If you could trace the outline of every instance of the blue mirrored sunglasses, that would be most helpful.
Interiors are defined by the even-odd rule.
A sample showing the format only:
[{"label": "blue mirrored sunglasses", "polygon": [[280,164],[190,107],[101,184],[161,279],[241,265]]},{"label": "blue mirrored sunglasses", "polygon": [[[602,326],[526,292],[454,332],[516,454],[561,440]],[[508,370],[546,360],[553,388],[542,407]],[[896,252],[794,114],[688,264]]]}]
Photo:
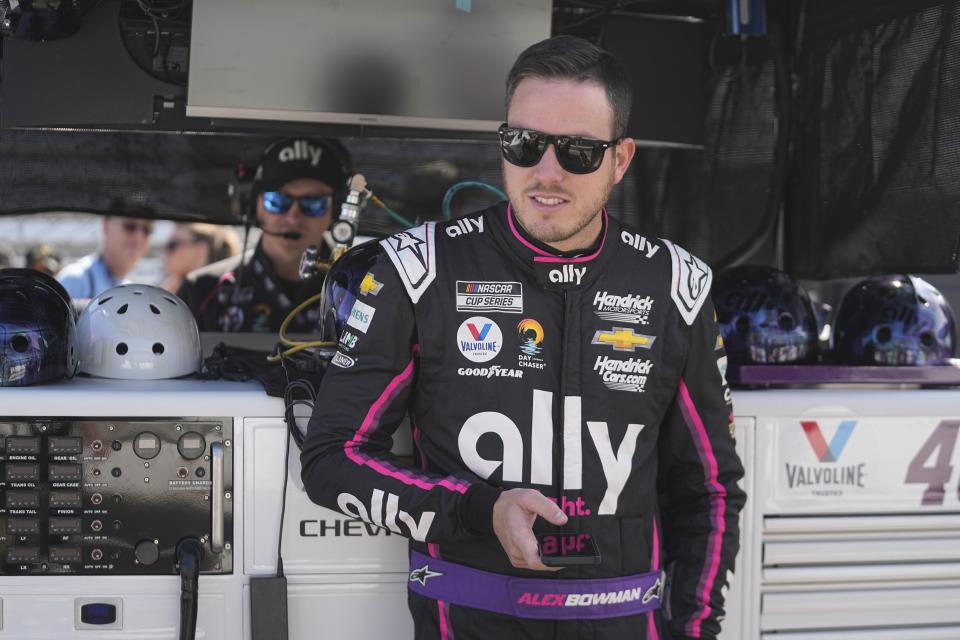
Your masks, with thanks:
[{"label": "blue mirrored sunglasses", "polygon": [[289,211],[295,201],[297,201],[302,214],[309,217],[323,217],[331,207],[331,196],[302,196],[297,198],[281,192],[271,191],[263,193],[263,205],[265,210],[272,214],[283,214]]}]

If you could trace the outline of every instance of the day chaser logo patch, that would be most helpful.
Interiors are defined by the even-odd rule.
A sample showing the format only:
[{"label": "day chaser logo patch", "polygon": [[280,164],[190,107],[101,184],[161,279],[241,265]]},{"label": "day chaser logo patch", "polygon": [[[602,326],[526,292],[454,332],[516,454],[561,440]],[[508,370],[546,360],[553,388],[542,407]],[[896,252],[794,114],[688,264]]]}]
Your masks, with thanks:
[{"label": "day chaser logo patch", "polygon": [[456,285],[456,309],[460,312],[476,312],[480,311],[493,312],[522,313],[523,309],[522,284],[518,282],[466,281],[457,280]]},{"label": "day chaser logo patch", "polygon": [[464,321],[460,326],[457,333],[457,345],[461,353],[469,360],[477,363],[490,361],[495,358],[502,348],[503,340],[502,333],[498,325],[488,318],[481,316],[474,316]]},{"label": "day chaser logo patch", "polygon": [[351,310],[347,321],[347,325],[352,327],[363,333],[367,332],[376,310],[375,308],[360,301],[356,300]]},{"label": "day chaser logo patch", "polygon": [[634,294],[621,295],[611,294],[606,291],[598,291],[595,295],[593,303],[596,315],[603,319],[614,322],[624,322],[634,324],[647,324],[654,300],[649,296],[642,297]]},{"label": "day chaser logo patch", "polygon": [[525,318],[517,326],[517,334],[520,344],[519,349],[521,353],[518,356],[518,364],[522,367],[541,370],[545,368],[545,361],[538,356],[543,352],[542,344],[545,334],[542,325],[535,319]]},{"label": "day chaser logo patch", "polygon": [[368,272],[364,277],[360,285],[360,293],[363,295],[378,295],[383,287],[382,283],[376,281],[372,273]]},{"label": "day chaser logo patch", "polygon": [[609,389],[634,392],[644,392],[648,376],[653,367],[653,361],[640,358],[632,358],[621,360],[607,356],[598,356],[594,365],[594,369],[600,376],[603,382]]},{"label": "day chaser logo patch", "polygon": [[611,346],[615,351],[634,352],[637,348],[650,349],[655,341],[655,336],[644,335],[635,333],[631,327],[615,327],[610,331],[596,331],[591,343],[595,345],[604,345]]}]

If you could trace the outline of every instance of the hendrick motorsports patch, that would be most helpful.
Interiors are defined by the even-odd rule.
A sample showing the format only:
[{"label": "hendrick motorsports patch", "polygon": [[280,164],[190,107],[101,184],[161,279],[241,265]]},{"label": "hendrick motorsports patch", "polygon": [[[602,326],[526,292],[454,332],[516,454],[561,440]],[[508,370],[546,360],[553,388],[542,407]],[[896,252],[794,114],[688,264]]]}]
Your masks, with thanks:
[{"label": "hendrick motorsports patch", "polygon": [[492,312],[522,313],[523,309],[522,284],[518,282],[465,281],[456,281],[456,296],[457,312],[475,312],[479,311]]}]

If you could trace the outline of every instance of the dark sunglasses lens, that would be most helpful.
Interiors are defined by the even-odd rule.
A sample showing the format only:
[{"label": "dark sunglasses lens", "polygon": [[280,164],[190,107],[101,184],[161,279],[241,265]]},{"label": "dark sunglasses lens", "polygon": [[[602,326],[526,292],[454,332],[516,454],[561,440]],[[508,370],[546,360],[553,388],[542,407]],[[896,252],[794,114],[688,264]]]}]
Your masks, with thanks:
[{"label": "dark sunglasses lens", "polygon": [[558,145],[558,161],[562,168],[570,173],[581,174],[590,173],[596,170],[602,162],[604,150],[602,143],[575,138],[571,138],[563,144]]},{"label": "dark sunglasses lens", "polygon": [[540,160],[546,147],[545,136],[539,132],[530,130],[507,128],[502,128],[500,132],[502,154],[506,160],[512,164],[523,167],[530,167],[536,165]]},{"label": "dark sunglasses lens", "polygon": [[329,198],[325,197],[301,197],[299,200],[300,209],[305,216],[314,217],[321,217],[325,215],[328,209]]},{"label": "dark sunglasses lens", "polygon": [[269,213],[276,214],[282,214],[289,210],[292,205],[293,201],[292,197],[280,192],[266,192],[263,196],[263,201],[264,207]]}]

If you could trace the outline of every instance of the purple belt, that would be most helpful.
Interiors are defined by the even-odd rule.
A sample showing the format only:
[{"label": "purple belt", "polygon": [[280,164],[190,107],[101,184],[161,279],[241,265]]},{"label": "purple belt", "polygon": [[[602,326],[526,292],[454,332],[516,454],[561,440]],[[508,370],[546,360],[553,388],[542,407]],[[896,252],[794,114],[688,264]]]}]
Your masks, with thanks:
[{"label": "purple belt", "polygon": [[468,607],[524,618],[565,620],[570,619],[601,619],[641,614],[660,607],[663,588],[663,573],[659,571],[615,578],[570,580],[556,579],[532,579],[509,576],[480,570],[426,556],[411,550],[408,588],[418,594],[428,598]]}]

